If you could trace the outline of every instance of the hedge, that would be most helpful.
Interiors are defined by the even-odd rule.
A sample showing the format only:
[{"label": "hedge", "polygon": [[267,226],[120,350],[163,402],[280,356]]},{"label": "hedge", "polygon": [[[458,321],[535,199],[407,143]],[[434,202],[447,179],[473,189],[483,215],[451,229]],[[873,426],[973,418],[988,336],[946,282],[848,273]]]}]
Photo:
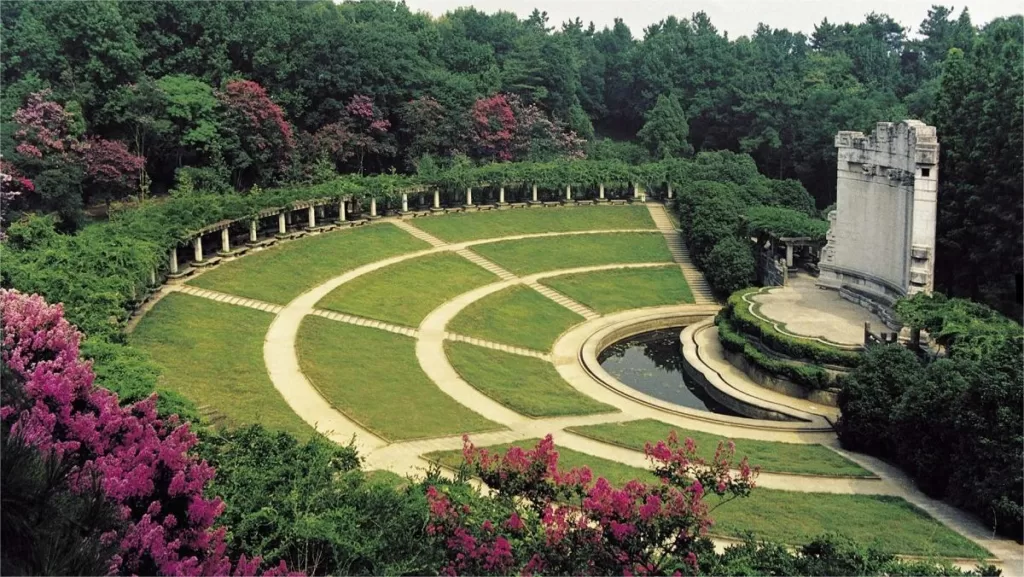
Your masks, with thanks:
[{"label": "hedge", "polygon": [[720,313],[716,318],[715,323],[718,328],[719,339],[725,349],[731,352],[742,354],[746,360],[765,372],[787,379],[796,384],[812,390],[821,390],[836,387],[838,382],[822,367],[772,358],[747,341],[745,337],[736,331],[732,326],[728,317]]},{"label": "hedge", "polygon": [[796,359],[806,360],[812,363],[824,365],[828,364],[851,368],[857,367],[863,357],[861,352],[843,350],[812,340],[787,335],[775,329],[773,325],[757,317],[750,311],[748,303],[742,297],[760,289],[745,289],[732,294],[728,300],[725,313],[736,330],[757,338],[768,348],[782,355]]}]

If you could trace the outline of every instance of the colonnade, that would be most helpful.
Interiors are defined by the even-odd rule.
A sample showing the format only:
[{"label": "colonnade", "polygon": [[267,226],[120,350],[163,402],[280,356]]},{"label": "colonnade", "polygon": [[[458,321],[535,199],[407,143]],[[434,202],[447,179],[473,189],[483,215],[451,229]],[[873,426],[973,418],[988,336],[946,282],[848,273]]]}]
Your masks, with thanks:
[{"label": "colonnade", "polygon": [[[245,221],[222,222],[200,231],[191,239],[193,256],[190,267],[203,267],[217,263],[222,258],[238,256],[250,249],[268,246],[280,239],[296,237],[316,231],[328,230],[341,226],[355,226],[380,217],[377,198],[370,196],[367,212],[352,220],[351,215],[358,207],[358,201],[351,198],[320,202],[314,201],[304,205],[266,211]],[[581,199],[576,197],[572,185],[565,185],[564,194],[560,199],[544,202],[540,200],[538,184],[533,183],[529,189],[529,201],[509,203],[505,185],[498,186],[497,205],[474,203],[474,191],[472,185],[465,188],[464,204],[444,208],[441,203],[441,192],[437,187],[431,190],[433,197],[429,209],[422,204],[424,197],[420,197],[420,210],[410,211],[408,191],[400,193],[401,216],[494,208],[502,209],[510,207],[600,203],[608,202],[605,183],[599,183],[597,198]],[[182,270],[177,246],[169,252],[168,271],[171,278],[183,276],[192,270]],[[205,234],[220,233],[220,249],[215,256],[206,256],[203,244]],[[237,247],[232,246],[231,226],[247,223],[247,242]],[[260,224],[263,219],[277,216],[276,234],[260,238]],[[638,183],[631,183],[632,201],[646,202],[646,194]],[[298,230],[292,230],[293,213],[305,210],[305,228]],[[337,219],[329,222],[325,215],[325,207],[333,206],[336,201]],[[155,285],[157,281],[157,272],[154,268],[150,275],[149,283]],[[672,188],[670,183],[667,188],[666,198],[673,198]],[[428,190],[412,191],[412,194],[427,194]],[[625,203],[626,199],[621,198],[610,202]],[[396,209],[390,209],[389,214],[394,214]],[[348,208],[351,201],[353,209]]]}]

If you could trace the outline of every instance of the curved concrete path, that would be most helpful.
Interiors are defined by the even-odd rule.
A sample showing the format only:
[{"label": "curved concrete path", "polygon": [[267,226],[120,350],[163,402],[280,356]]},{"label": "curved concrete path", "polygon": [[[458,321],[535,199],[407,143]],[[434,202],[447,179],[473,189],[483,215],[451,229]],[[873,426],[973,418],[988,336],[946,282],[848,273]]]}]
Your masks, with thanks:
[{"label": "curved concrete path", "polygon": [[[273,384],[292,409],[302,418],[340,444],[354,440],[368,468],[385,468],[401,474],[421,475],[429,465],[421,456],[432,451],[461,449],[463,439],[459,436],[390,443],[363,428],[329,403],[302,373],[294,344],[303,318],[309,314],[406,334],[417,339],[416,354],[422,368],[440,389],[462,404],[507,429],[472,436],[476,446],[500,444],[553,434],[557,444],[580,452],[637,467],[649,467],[641,452],[604,443],[565,431],[569,427],[652,418],[680,427],[730,437],[824,445],[877,474],[878,478],[847,478],[761,473],[760,486],[793,491],[897,495],[922,508],[948,526],[1000,556],[1006,575],[1024,575],[1020,567],[1023,549],[1015,542],[992,538],[984,528],[968,514],[923,495],[901,471],[872,458],[840,450],[834,432],[774,425],[770,422],[682,412],[615,391],[596,380],[580,362],[582,346],[596,331],[619,322],[660,315],[683,314],[711,317],[718,309],[717,305],[678,305],[625,311],[605,316],[595,316],[569,330],[559,338],[550,354],[448,333],[445,325],[465,307],[490,294],[516,284],[536,285],[539,279],[566,274],[622,268],[658,267],[667,263],[617,264],[550,271],[519,278],[467,249],[475,245],[527,238],[626,232],[661,232],[652,229],[602,230],[530,234],[448,244],[402,221],[398,227],[432,244],[431,248],[385,259],[351,270],[308,290],[283,307],[183,285],[168,286],[167,292],[179,291],[221,302],[263,310],[275,315],[264,341],[264,360]],[[427,315],[415,331],[409,328],[316,309],[315,304],[341,284],[396,263],[450,250],[493,272],[500,269],[501,280],[454,297]],[[593,415],[534,419],[520,415],[481,393],[459,377],[444,353],[444,340],[455,340],[552,361],[563,378],[580,392],[616,408],[617,412]],[[767,390],[752,384],[751,394],[761,397]]]}]

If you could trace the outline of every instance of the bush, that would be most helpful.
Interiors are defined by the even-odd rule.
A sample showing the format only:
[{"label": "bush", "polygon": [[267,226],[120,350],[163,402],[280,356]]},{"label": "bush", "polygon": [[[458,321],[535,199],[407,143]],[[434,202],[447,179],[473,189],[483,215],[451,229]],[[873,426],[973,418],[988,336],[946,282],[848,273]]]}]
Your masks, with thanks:
[{"label": "bush", "polygon": [[750,243],[731,236],[724,239],[717,243],[711,251],[706,261],[705,272],[709,284],[719,293],[728,294],[749,286],[754,282],[755,270],[755,263]]},{"label": "bush", "polygon": [[833,365],[850,368],[856,367],[860,363],[862,354],[858,352],[840,349],[812,340],[787,335],[776,330],[771,324],[756,317],[750,312],[748,303],[743,300],[743,296],[759,289],[754,289],[735,292],[729,297],[726,309],[733,327],[738,331],[757,338],[768,348],[777,353],[789,357],[823,365]]},{"label": "bush", "polygon": [[1021,431],[1024,417],[1020,401],[1024,396],[1024,356],[1021,346],[1023,328],[980,305],[937,297],[914,298],[896,305],[904,319],[926,325],[948,343],[949,357],[925,362],[901,347],[885,346],[871,347],[861,364],[846,380],[838,402],[843,415],[836,427],[844,446],[891,459],[907,470],[927,494],[945,499],[982,517],[994,530],[1018,539],[1022,536],[1024,480],[1020,465],[1024,457],[1024,436]]},{"label": "bush", "polygon": [[[696,264],[707,271],[709,258],[712,251],[719,243],[727,239],[736,240],[742,209],[741,204],[735,199],[726,195],[716,195],[702,200],[695,205],[692,217],[692,223],[689,228],[685,229],[692,258]],[[750,253],[749,246],[745,252]],[[750,284],[744,284],[742,288]],[[753,265],[751,269],[753,274]]]},{"label": "bush", "polygon": [[360,469],[360,459],[352,446],[340,447],[324,437],[314,437],[303,444],[287,433],[268,431],[256,425],[210,437],[200,446],[204,458],[219,471],[208,491],[224,499],[227,507],[220,521],[230,528],[229,555],[254,554],[274,563],[284,560],[291,567],[313,575],[360,575],[431,574],[440,563],[440,552],[431,546],[425,531],[428,513],[424,487],[418,484],[399,488],[369,481]]},{"label": "bush", "polygon": [[725,349],[731,352],[742,354],[746,360],[767,373],[785,378],[796,384],[812,390],[821,390],[836,386],[836,380],[826,371],[822,367],[795,362],[776,359],[766,354],[748,341],[733,329],[727,317],[720,314],[716,317],[719,339]]}]

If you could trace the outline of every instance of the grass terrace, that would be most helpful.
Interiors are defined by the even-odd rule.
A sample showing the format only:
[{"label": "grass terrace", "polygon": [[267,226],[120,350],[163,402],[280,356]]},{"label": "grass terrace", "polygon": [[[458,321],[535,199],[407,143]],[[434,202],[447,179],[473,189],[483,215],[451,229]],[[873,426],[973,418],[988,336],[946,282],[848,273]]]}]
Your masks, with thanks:
[{"label": "grass terrace", "polygon": [[284,430],[303,438],[311,436],[315,431],[292,411],[270,380],[263,363],[263,339],[273,317],[270,313],[178,293],[165,296],[143,318],[130,336],[131,344],[147,351],[161,369],[161,384],[167,388],[179,392],[197,404],[203,412],[204,406],[216,411],[208,414],[215,423],[231,427],[258,423],[270,429]]},{"label": "grass terrace", "polygon": [[740,538],[748,532],[784,543],[808,543],[816,536],[829,532],[840,533],[864,545],[873,545],[883,551],[896,554],[970,558],[989,557],[991,553],[943,525],[923,511],[900,497],[877,495],[809,493],[756,488],[750,497],[723,504],[712,512],[715,523],[710,532]]},{"label": "grass terrace", "polygon": [[582,415],[617,411],[614,407],[599,402],[576,391],[562,379],[551,363],[538,359],[485,348],[465,343],[449,341],[445,343],[446,353],[452,365],[464,380],[485,394],[518,413],[531,417],[546,417],[570,415]]},{"label": "grass terrace", "polygon": [[[759,466],[766,472],[830,476],[872,477],[872,473],[824,446],[816,444],[801,444],[744,439],[734,439],[737,458],[747,456],[752,465]],[[724,437],[698,431],[679,428],[653,419],[630,421],[575,427],[566,429],[573,433],[607,443],[642,452],[646,442],[666,439],[674,429],[680,439],[691,438],[696,442],[698,455],[707,459],[713,457],[719,443],[729,440]]]},{"label": "grass terrace", "polygon": [[555,237],[547,237],[504,241],[473,246],[472,250],[518,275],[525,275],[552,270],[622,263],[653,262],[671,262],[672,258],[662,235],[646,233],[602,233]]},{"label": "grass terrace", "polygon": [[303,292],[329,279],[369,263],[401,254],[429,248],[429,244],[414,237],[390,224],[379,224],[353,229],[336,231],[282,244],[221,265],[188,281],[190,285],[278,304],[286,304]]},{"label": "grass terrace", "polygon": [[693,303],[694,298],[680,268],[674,265],[656,268],[620,269],[574,274],[543,279],[539,282],[587,306],[601,314],[607,314],[627,309],[665,305]]},{"label": "grass terrace", "polygon": [[426,219],[417,219],[415,225],[427,232],[449,242],[459,242],[512,235],[590,230],[635,229],[654,229],[654,224],[645,206],[581,206],[577,207],[562,207],[528,210],[508,210],[477,213],[457,213]]},{"label": "grass terrace", "polygon": [[318,307],[408,326],[415,327],[434,309],[455,296],[499,279],[493,274],[457,255],[450,253],[442,253],[404,261],[364,275],[338,287],[318,303]]},{"label": "grass terrace", "polygon": [[300,365],[305,375],[328,401],[359,424],[387,440],[395,441],[454,435],[500,429],[499,425],[464,407],[441,391],[423,372],[417,361],[414,340],[399,334],[309,316],[304,319],[298,334],[297,347]]},{"label": "grass terrace", "polygon": [[557,338],[570,327],[584,320],[581,316],[561,306],[526,286],[516,285],[491,294],[467,306],[447,325],[449,331],[496,342],[528,348],[540,351],[549,351]]}]

